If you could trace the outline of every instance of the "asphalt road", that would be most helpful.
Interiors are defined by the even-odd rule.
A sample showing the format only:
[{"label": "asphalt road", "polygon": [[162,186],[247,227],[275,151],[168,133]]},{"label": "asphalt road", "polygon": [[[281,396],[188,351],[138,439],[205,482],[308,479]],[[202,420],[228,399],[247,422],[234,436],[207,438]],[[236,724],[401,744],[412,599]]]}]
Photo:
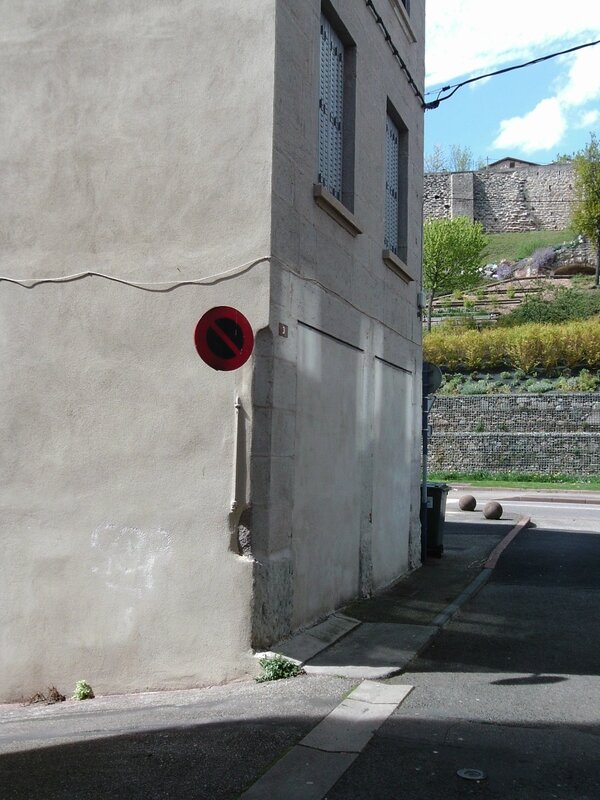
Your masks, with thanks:
[{"label": "asphalt road", "polygon": [[[513,800],[598,800],[600,793],[600,505],[546,503],[509,489],[489,495],[477,490],[478,510],[470,514],[457,510],[458,491],[448,498],[447,518],[461,531],[460,543],[430,569],[442,604],[455,598],[453,555],[468,567],[481,568],[468,545],[494,536],[527,513],[538,526],[520,533],[504,552],[490,580],[394,682],[414,685],[414,690],[381,727],[347,772],[325,796],[332,800],[451,800],[470,797]],[[0,800],[72,800],[188,798],[233,800],[345,699],[356,682],[331,676],[302,677],[272,684],[239,683],[210,689],[98,698],[89,704],[69,702],[55,706],[3,707],[0,717]],[[375,621],[398,621],[399,607],[411,623],[425,622],[417,615],[423,599],[410,579],[397,589],[403,602],[370,601]],[[461,528],[461,521],[477,522],[486,499],[500,499],[505,509],[502,525],[486,522]],[[472,782],[456,775],[461,768],[481,769],[486,778]],[[272,795],[270,800],[290,800],[289,795]]]},{"label": "asphalt road", "polygon": [[[386,723],[328,796],[329,800],[390,800],[402,797],[414,800],[450,800],[473,797],[512,800],[598,800],[600,791],[600,532],[571,531],[537,527],[521,533],[503,554],[491,580],[400,678],[391,680],[415,684],[415,690]],[[456,773],[463,768],[480,769],[486,777],[479,781],[465,780]]]},{"label": "asphalt road", "polygon": [[[469,517],[473,519],[483,516],[483,508],[488,501],[493,500],[500,502],[504,510],[503,519],[510,517],[517,519],[521,516],[530,516],[535,526],[542,528],[559,528],[567,530],[588,530],[600,533],[600,494],[572,493],[567,494],[548,490],[495,489],[460,488],[451,490],[447,497],[447,519],[455,519],[463,516],[458,506],[461,495],[470,494],[476,498],[477,504],[476,510]],[[565,502],[559,502],[562,496]],[[550,497],[551,502],[544,499]],[[584,500],[588,502],[572,502]]]}]

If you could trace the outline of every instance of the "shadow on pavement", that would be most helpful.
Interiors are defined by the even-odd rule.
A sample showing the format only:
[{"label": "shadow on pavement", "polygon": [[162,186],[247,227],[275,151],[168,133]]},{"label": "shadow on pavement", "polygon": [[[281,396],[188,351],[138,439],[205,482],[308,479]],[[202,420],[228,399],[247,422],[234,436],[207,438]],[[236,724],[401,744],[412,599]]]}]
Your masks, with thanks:
[{"label": "shadow on pavement", "polygon": [[[600,796],[600,766],[597,756],[599,728],[589,725],[533,725],[523,721],[502,725],[455,719],[404,718],[401,711],[389,720],[358,759],[327,794],[327,800],[397,800],[404,797],[413,800],[464,800],[468,798],[491,798],[499,800],[591,800]],[[456,771],[466,768],[483,770],[486,778],[479,782],[461,779]]]},{"label": "shadow on pavement", "polygon": [[567,674],[600,675],[600,534],[535,529],[523,531],[502,555],[490,581],[479,594],[464,606],[452,622],[410,666],[410,672],[507,672],[527,675],[550,676]]},{"label": "shadow on pavement", "polygon": [[403,623],[427,625],[463,592],[466,587],[478,575],[494,547],[514,526],[514,521],[475,523],[454,522],[446,520],[444,527],[444,553],[442,558],[428,558],[422,566],[385,591],[371,598],[354,602],[344,608],[344,613],[363,622],[384,623]]},{"label": "shadow on pavement", "polygon": [[[597,755],[597,726],[537,725],[514,721],[507,736],[506,727],[454,719],[405,718],[401,711],[388,721],[351,768],[325,796],[330,800],[396,800],[401,796],[417,800],[449,800],[479,796],[516,800],[551,797],[568,800],[599,797],[600,777]],[[0,790],[3,800],[163,800],[234,800],[306,733],[315,720],[272,716],[258,720],[203,724],[91,739],[0,756]],[[487,776],[485,784],[469,784],[457,777],[456,770],[467,767],[483,769]],[[287,800],[288,794],[273,795],[273,800]]]},{"label": "shadow on pavement", "polygon": [[[206,798],[212,800],[223,800],[236,797],[262,774],[276,758],[309,732],[317,720],[307,717],[271,717],[236,722],[210,723],[129,733],[124,735],[102,736],[93,733],[84,741],[40,747],[0,755],[0,797],[5,800],[148,800],[163,798]],[[99,717],[98,728],[103,725]]]}]

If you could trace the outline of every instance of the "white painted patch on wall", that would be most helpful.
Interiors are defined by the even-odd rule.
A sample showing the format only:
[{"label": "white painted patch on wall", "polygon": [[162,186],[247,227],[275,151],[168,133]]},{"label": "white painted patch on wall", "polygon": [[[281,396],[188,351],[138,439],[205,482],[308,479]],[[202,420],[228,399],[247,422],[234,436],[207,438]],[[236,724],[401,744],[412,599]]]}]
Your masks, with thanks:
[{"label": "white painted patch on wall", "polygon": [[157,569],[171,557],[172,541],[170,534],[163,529],[149,530],[126,526],[122,527],[114,523],[106,523],[97,527],[91,534],[91,545],[93,556],[92,572],[104,580],[107,588],[140,597],[154,588]]}]

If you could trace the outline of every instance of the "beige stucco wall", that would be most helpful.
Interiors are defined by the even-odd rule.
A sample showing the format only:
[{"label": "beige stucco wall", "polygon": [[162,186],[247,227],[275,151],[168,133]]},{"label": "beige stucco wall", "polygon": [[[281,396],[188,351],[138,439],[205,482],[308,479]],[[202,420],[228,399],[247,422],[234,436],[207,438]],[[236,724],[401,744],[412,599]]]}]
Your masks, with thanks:
[{"label": "beige stucco wall", "polygon": [[[254,448],[254,485],[265,504],[255,504],[253,515],[258,597],[254,636],[257,644],[266,644],[323,616],[356,595],[374,592],[419,563],[419,434],[421,331],[416,295],[420,287],[423,111],[366,4],[335,1],[331,3],[356,43],[355,195],[353,213],[363,233],[355,237],[316,204],[313,193],[318,167],[319,30],[321,2],[278,0],[274,138],[271,326],[263,360],[258,362],[255,402],[271,448]],[[388,99],[409,129],[407,269],[416,280],[406,283],[382,259],[384,224],[384,151],[386,110]],[[376,5],[418,86],[423,86],[424,3],[413,1],[408,19],[394,0],[380,0]],[[279,336],[279,322],[288,326],[287,336]]]},{"label": "beige stucco wall", "polygon": [[0,227],[3,265],[23,275],[62,274],[91,269],[156,280],[210,275],[254,257],[267,255],[272,123],[274,0],[257,0],[250,5],[231,0],[214,5],[193,0],[105,0],[102,4],[69,0],[7,0],[0,20],[3,112],[0,117],[3,199]]},{"label": "beige stucco wall", "polygon": [[[1,597],[0,701],[16,699],[54,684],[66,693],[83,677],[100,693],[209,684],[256,671],[250,646],[271,642],[329,612],[352,597],[376,591],[418,563],[420,335],[417,305],[421,241],[422,110],[366,4],[332,2],[357,44],[355,215],[363,232],[355,238],[316,204],[319,1],[225,0],[217,6],[192,1],[8,1],[1,22],[0,80],[6,111],[0,119],[0,179],[5,190],[0,215],[0,274],[24,283],[0,282]],[[382,260],[385,110],[389,99],[409,130],[407,270],[416,280],[407,283]],[[216,373],[200,361],[193,347],[193,329],[203,313],[214,305],[235,305],[248,316],[257,339],[253,358],[237,372]],[[418,86],[423,84],[424,3],[413,0],[408,20],[396,0],[381,0],[377,5]],[[239,396],[242,406],[237,430],[234,403]],[[229,515],[236,484],[238,509]],[[33,286],[32,277],[53,280]]]},{"label": "beige stucco wall", "polygon": [[[228,516],[232,497],[236,395],[243,401],[243,429],[239,444],[239,500],[249,500],[247,459],[252,435],[252,360],[237,372],[217,373],[202,363],[194,350],[193,330],[204,310],[222,304],[240,307],[258,334],[268,323],[269,264],[200,285],[184,285],[153,292],[94,276],[29,288],[0,281],[0,439],[1,443],[0,584],[0,701],[17,699],[54,684],[66,693],[83,677],[100,693],[220,682],[256,670],[250,649],[253,566],[239,554]],[[221,273],[269,254],[275,0],[223,0],[217,10],[207,3],[110,0],[104,3],[18,0],[4,4],[0,30],[1,131],[0,276],[17,278],[58,277],[90,270],[142,283],[191,280]]]}]

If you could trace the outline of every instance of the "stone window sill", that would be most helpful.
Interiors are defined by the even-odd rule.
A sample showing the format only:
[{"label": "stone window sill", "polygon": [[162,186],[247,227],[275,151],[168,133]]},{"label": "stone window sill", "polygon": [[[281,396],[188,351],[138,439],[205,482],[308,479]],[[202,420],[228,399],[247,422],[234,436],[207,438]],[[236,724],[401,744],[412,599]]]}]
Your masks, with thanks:
[{"label": "stone window sill", "polygon": [[384,249],[382,252],[382,258],[385,264],[406,283],[412,282],[415,280],[414,276],[410,273],[405,263],[392,251],[388,249]]},{"label": "stone window sill", "polygon": [[315,202],[332,218],[354,237],[359,236],[362,232],[354,215],[336,198],[321,184],[314,184],[313,191]]}]

